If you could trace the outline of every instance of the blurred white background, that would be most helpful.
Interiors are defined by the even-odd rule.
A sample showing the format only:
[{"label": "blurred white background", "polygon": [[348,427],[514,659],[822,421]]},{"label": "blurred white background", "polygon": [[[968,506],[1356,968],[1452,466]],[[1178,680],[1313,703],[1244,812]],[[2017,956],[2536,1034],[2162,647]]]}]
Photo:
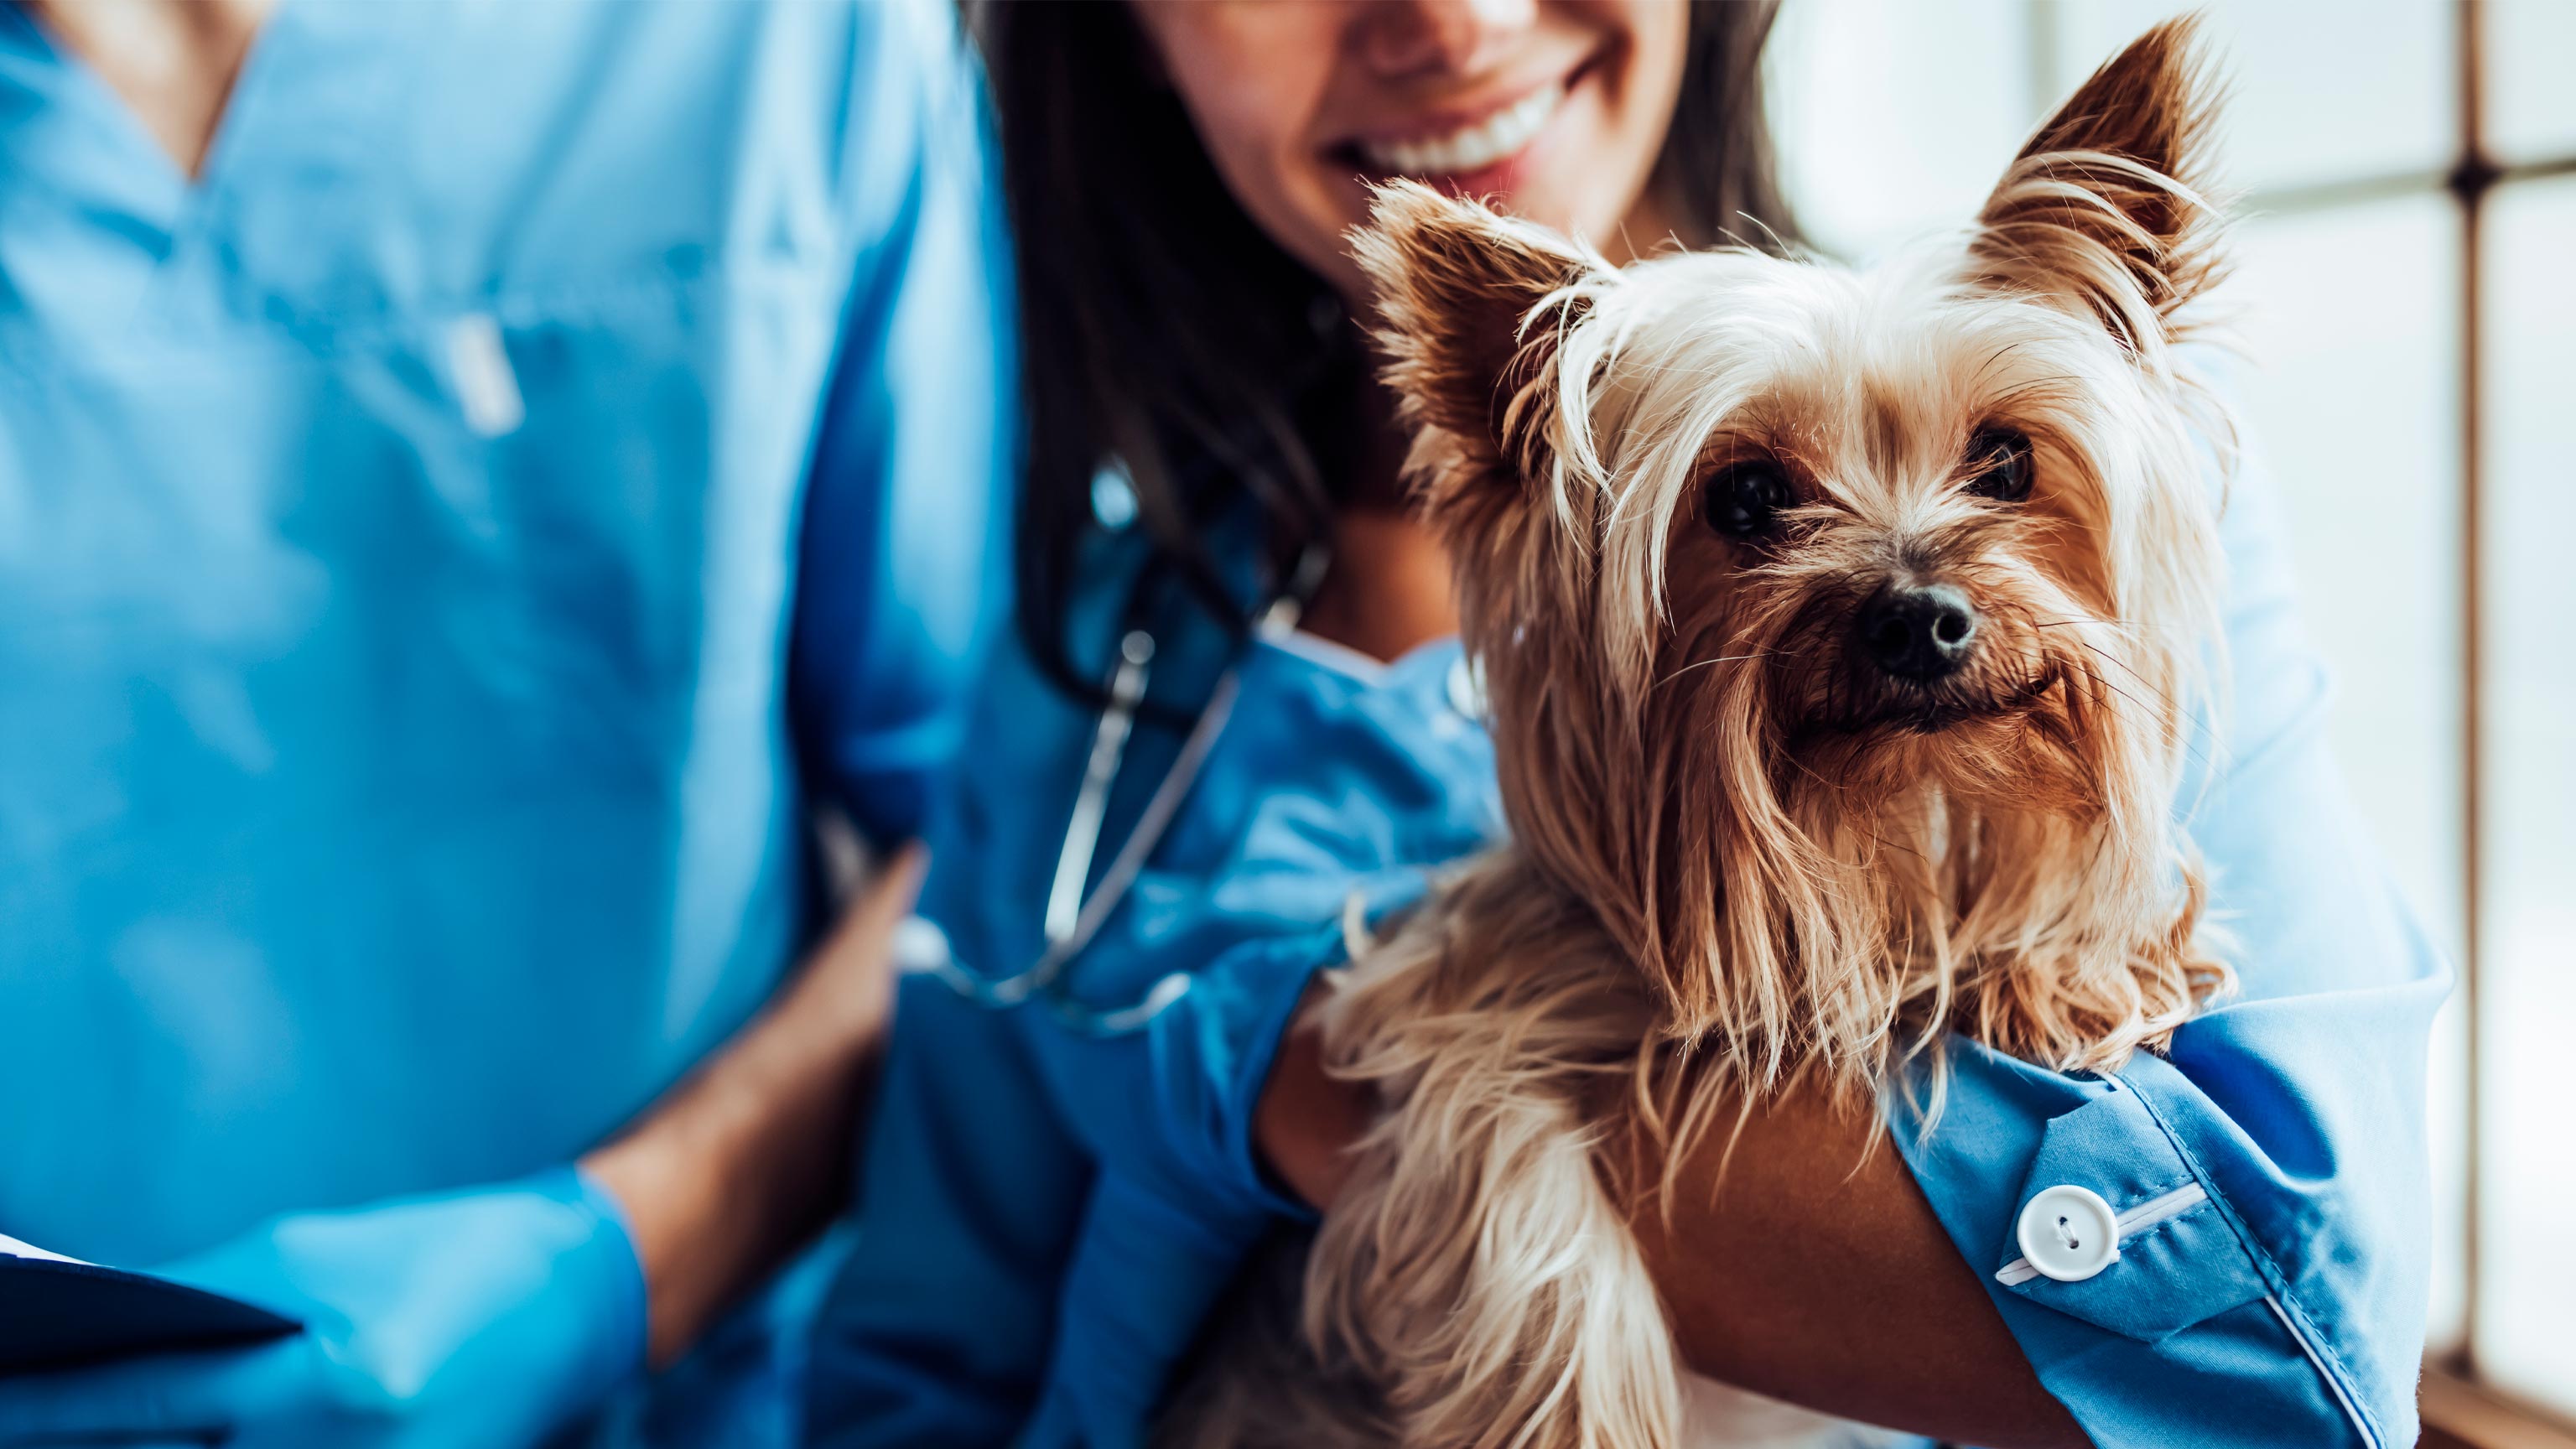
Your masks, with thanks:
[{"label": "blurred white background", "polygon": [[[2487,0],[2472,18],[2448,0],[2219,0],[2208,9],[2233,87],[2220,156],[2226,183],[2247,193],[2233,300],[2250,369],[2237,402],[2292,515],[2307,623],[2338,677],[2335,745],[2383,855],[2455,963],[2475,952],[2474,991],[2455,991],[2434,1049],[2435,1346],[2499,1389],[2576,1419],[2576,1131],[2565,1064],[2576,1048],[2576,464],[2576,69],[2576,0]],[[2042,112],[2131,37],[2184,5],[2143,0],[1785,0],[1771,53],[1774,113],[1792,206],[1815,243],[1861,258],[1920,231],[1964,221]],[[2493,183],[2459,185],[2474,130]],[[2470,547],[2470,426],[2477,427],[2475,577]],[[2477,369],[2466,368],[2470,298],[2478,297]],[[2472,1111],[2470,1013],[2478,1024]]]}]

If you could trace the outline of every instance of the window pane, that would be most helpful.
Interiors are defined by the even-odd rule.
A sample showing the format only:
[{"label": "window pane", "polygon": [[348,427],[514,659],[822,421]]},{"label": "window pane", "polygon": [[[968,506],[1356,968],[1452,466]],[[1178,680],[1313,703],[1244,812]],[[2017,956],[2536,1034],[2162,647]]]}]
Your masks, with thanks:
[{"label": "window pane", "polygon": [[[2260,188],[2447,167],[2456,141],[2456,11],[2435,0],[2216,0],[2208,8],[2212,34],[2231,85],[2221,160],[2229,184]],[[2056,27],[2060,90],[2069,89],[2129,39],[2180,9],[2169,0],[2106,0],[2102,3],[2040,3],[2043,22]]]},{"label": "window pane", "polygon": [[1923,230],[1965,223],[1999,179],[2035,120],[2028,0],[1947,0],[1936,6],[1905,0],[1799,0],[1783,7],[1768,52],[1773,117],[1787,196],[1809,238],[1830,251],[1862,257]]},{"label": "window pane", "polygon": [[2240,390],[2251,439],[2270,460],[2289,512],[2308,628],[2336,674],[2335,737],[2338,756],[2404,888],[2447,945],[2459,940],[2460,750],[2457,219],[2446,196],[2428,195],[2254,222],[2240,231],[2236,301],[2248,310],[2241,329],[2252,366]]},{"label": "window pane", "polygon": [[[2238,392],[2249,439],[2271,462],[2291,524],[2306,621],[2335,676],[2333,745],[2381,853],[2440,944],[2457,960],[2460,939],[2461,691],[2458,211],[2443,193],[2249,222],[2240,232],[2235,302],[2246,309],[2241,331],[2250,366]],[[2434,1278],[2430,1333],[2437,1346],[2457,1341],[2462,1318],[2466,1065],[2458,1006],[2437,1027],[2430,1078]]]},{"label": "window pane", "polygon": [[2489,214],[2485,365],[2487,399],[2484,579],[2483,892],[2481,985],[2482,1061],[2480,1363],[2497,1381],[2576,1413],[2576,1151],[2567,1102],[2567,1057],[2576,1032],[2576,669],[2570,668],[2570,538],[2576,538],[2576,485],[2567,427],[2576,387],[2576,276],[2566,264],[2576,228],[2576,180],[2502,187]]},{"label": "window pane", "polygon": [[2489,145],[2498,157],[2513,161],[2576,153],[2576,86],[2569,83],[2576,70],[2576,5],[2564,0],[2491,0],[2484,15],[2487,62],[2487,121]]}]

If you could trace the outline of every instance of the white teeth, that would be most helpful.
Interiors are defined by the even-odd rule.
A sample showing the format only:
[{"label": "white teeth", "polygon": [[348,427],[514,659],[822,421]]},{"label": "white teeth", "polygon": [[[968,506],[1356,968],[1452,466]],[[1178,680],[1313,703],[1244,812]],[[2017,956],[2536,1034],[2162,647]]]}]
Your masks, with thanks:
[{"label": "white teeth", "polygon": [[1545,87],[1475,125],[1443,135],[1400,141],[1361,144],[1362,157],[1373,167],[1384,172],[1418,176],[1466,174],[1500,162],[1528,145],[1545,127],[1566,95],[1561,83]]}]

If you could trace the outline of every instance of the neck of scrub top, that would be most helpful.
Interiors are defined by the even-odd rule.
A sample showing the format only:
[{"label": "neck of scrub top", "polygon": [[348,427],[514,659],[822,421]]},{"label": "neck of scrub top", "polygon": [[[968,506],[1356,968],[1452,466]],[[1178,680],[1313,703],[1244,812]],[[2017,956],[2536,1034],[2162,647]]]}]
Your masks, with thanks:
[{"label": "neck of scrub top", "polygon": [[127,110],[130,120],[151,138],[179,174],[192,181],[199,176],[249,53],[277,0],[154,0],[112,5],[46,0],[19,0],[64,56],[86,67],[91,76]]}]

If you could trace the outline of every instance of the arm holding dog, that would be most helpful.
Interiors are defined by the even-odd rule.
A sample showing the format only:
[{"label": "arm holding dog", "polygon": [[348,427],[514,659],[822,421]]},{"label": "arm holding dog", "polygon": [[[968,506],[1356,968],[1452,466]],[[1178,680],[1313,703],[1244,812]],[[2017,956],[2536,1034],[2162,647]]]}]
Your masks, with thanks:
[{"label": "arm holding dog", "polygon": [[[1985,354],[1983,367],[2050,354],[2061,371],[1926,437],[1969,437],[1965,512],[1949,545],[1924,530],[1838,556],[1823,544],[1891,480],[1829,447],[1858,431],[1828,416],[1702,459],[1707,527],[1752,551],[1713,557],[1666,497],[1664,454],[1610,457],[1625,437],[1662,438],[1656,378],[1754,374],[1768,409],[1794,408],[1801,386],[1759,372],[1773,353],[1709,339],[1769,294],[1710,263],[1705,284],[1735,304],[1656,331],[1694,292],[1603,267],[1535,230],[1410,192],[1388,195],[1360,251],[1389,293],[1390,378],[1426,435],[1425,508],[1454,537],[1473,645],[1484,649],[1517,841],[1662,995],[1666,1035],[1698,1133],[1658,1109],[1658,1067],[1636,1073],[1634,1153],[1602,1155],[1689,1359],[1725,1379],[1835,1412],[1986,1443],[2395,1443],[2410,1439],[2422,1320],[2421,1057],[2442,976],[2362,850],[2321,740],[2318,671],[2300,639],[2259,474],[2197,499],[2192,444],[2174,429],[2194,391],[2176,359],[2194,300],[2220,272],[2198,156],[2208,116],[2187,27],[2163,26],[2103,70],[2037,136],[1990,202],[1968,254],[1970,286],[2062,309]],[[1385,981],[1376,948],[1322,1014],[1324,1061],[1401,1119],[1427,1094],[1471,1115],[1496,1093],[1461,1088],[1459,1073],[1383,1071],[1391,1034],[1428,1055],[1455,1014],[1496,1004],[1438,984],[1510,982],[1485,962],[1526,945],[1559,976],[1585,968],[1546,932],[1475,937],[1507,904],[1458,910],[1468,945],[1402,967],[1435,983],[1425,1011],[1347,1006]],[[1333,1205],[1313,1283],[1333,1302],[1335,1218],[1379,1211],[1394,1175],[1439,1199],[1446,1169],[1512,1200],[1481,1288],[1551,1242],[1511,1238],[1544,1189],[1495,1136],[1461,1170],[1389,1160],[1390,1129],[1371,1127],[1347,1185],[1312,1140],[1354,1113],[1348,1104],[1263,1113],[1273,1166]],[[1885,722],[1869,672],[1835,672],[1843,594],[1796,590],[1802,570],[1853,569],[1865,597],[1884,558],[1900,558],[1915,615],[1860,616],[1872,664],[1944,699],[1977,682],[1975,662],[2023,661],[2039,682]],[[1554,477],[1554,510],[1608,556],[1674,538],[1677,597],[1607,643],[1560,623],[1618,606],[1590,585],[1593,553],[1566,564],[1518,487]],[[1413,1328],[1372,1331],[1409,1414],[1478,1386],[1442,1363],[1404,1363]],[[1868,359],[1883,419],[1941,405],[1942,387]],[[2232,709],[2192,706],[2199,641],[2224,624]],[[1584,1366],[1636,1360],[1541,1334],[1573,1397],[1594,1392]],[[1538,1051],[1510,1087],[1562,1107],[1568,1054]],[[1679,750],[1666,768],[1618,773],[1624,720]],[[1920,838],[1899,804],[1929,770],[1951,828]],[[1632,1374],[1580,1414],[1594,1425],[1668,1391]],[[2034,1213],[2067,1198],[2101,1210],[2099,1229],[2056,1217],[2062,1256]],[[1786,661],[1698,679],[1667,695],[1700,657]],[[1977,736],[1979,708],[2029,719],[2027,736]],[[1563,1026],[1589,998],[1511,1015]],[[1519,1028],[1487,1034],[1485,1062],[1522,1050]],[[1667,811],[1666,798],[1716,776],[1726,789]],[[1988,530],[2062,511],[2018,544]],[[2026,641],[1964,648],[1988,628],[2030,630]],[[1580,511],[1633,492],[1643,503],[1591,520]],[[1955,626],[1910,632],[1936,604]],[[1924,746],[1967,720],[1964,747]],[[1532,1314],[1519,1296],[1473,1313]]]},{"label": "arm holding dog", "polygon": [[[2043,1386],[1874,1117],[1838,1108],[1819,1093],[1791,1088],[1745,1113],[1741,1134],[1675,1166],[1675,1212],[1667,1218],[1652,1192],[1627,1204],[1629,1226],[1662,1298],[1684,1362],[1711,1378],[1821,1411],[2003,1449],[2057,1449],[2091,1442]],[[1284,1045],[1259,1117],[1258,1134],[1274,1171],[1307,1201],[1330,1209],[1353,1163],[1343,1145],[1356,1140],[1372,1120],[1369,1095],[1325,1070],[1321,1031],[1310,1011]]]},{"label": "arm holding dog", "polygon": [[[2325,744],[2323,674],[2299,632],[2274,501],[2258,468],[2233,481],[2227,529],[2233,728],[2205,748],[2222,765],[2193,816],[2214,865],[2214,904],[2238,939],[2245,994],[2181,1029],[2169,1054],[2137,1062],[2128,1079],[2152,1115],[2126,1119],[2136,1148],[2164,1154],[2225,1202],[2176,1224],[2206,1235],[2185,1258],[2132,1257],[2131,1267],[2232,1285],[2207,1320],[2162,1334],[2177,1278],[2062,1312],[2040,1296],[2082,1284],[1999,1285],[2027,1172],[2047,1147],[2051,1122],[2100,1105],[2084,1081],[1979,1053],[1958,1060],[1942,1121],[1927,1140],[1798,1085],[1756,1103],[1731,1145],[1721,1136],[1677,1164],[1669,1218],[1653,1193],[1630,1203],[1629,1220],[1688,1364],[1713,1378],[1820,1410],[1968,1442],[2010,1446],[2153,1442],[2176,1431],[2177,1382],[2202,1386],[2188,1402],[2244,1420],[2255,1442],[2361,1442],[2356,1415],[2386,1444],[2409,1442],[2422,1317],[2421,1054],[2445,976],[2368,849]],[[1307,1202],[1331,1206],[1372,1113],[1367,1093],[1329,1075],[1312,1004],[1283,1045],[1255,1124],[1266,1163]],[[2343,1381],[2327,1381],[2278,1314],[2329,1342]],[[2357,1278],[2321,1276],[2336,1261],[2368,1265]],[[1998,1140],[1973,1158],[1960,1145],[1981,1132]],[[2082,1414],[2059,1402],[2069,1373]]]}]

